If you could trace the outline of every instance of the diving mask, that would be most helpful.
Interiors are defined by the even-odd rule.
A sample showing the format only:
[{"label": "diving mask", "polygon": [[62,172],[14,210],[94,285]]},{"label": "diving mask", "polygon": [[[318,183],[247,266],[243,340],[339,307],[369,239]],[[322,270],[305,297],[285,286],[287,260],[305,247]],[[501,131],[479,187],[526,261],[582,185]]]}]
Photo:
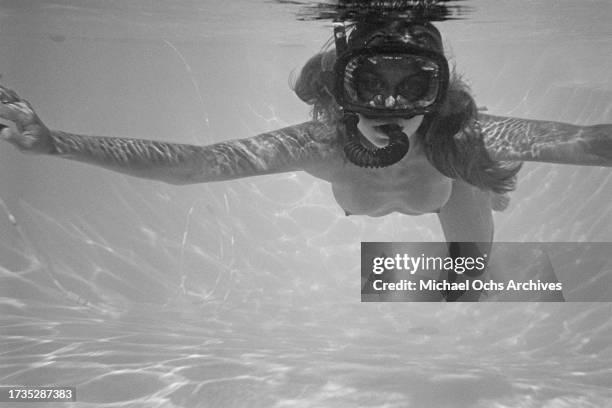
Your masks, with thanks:
[{"label": "diving mask", "polygon": [[348,49],[343,26],[339,30],[335,30],[337,58],[334,65],[334,93],[337,103],[346,111],[360,113],[368,117],[398,117],[409,118],[435,111],[444,98],[448,86],[449,70],[445,57],[437,51],[420,46],[409,36],[388,35],[379,33],[367,38],[359,48]]},{"label": "diving mask", "polygon": [[345,110],[362,114],[368,117],[399,117],[408,118],[433,112],[443,99],[446,91],[448,72],[448,67],[445,59],[436,53],[413,47],[401,46],[403,47],[366,48],[340,56],[335,66],[335,94],[337,103]]}]

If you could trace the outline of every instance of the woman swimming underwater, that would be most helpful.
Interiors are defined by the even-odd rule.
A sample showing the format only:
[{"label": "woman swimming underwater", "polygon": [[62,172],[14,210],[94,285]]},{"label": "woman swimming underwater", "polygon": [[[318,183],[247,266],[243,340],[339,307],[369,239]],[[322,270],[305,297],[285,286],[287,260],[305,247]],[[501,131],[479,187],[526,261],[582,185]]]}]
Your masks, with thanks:
[{"label": "woman swimming underwater", "polygon": [[[305,65],[294,86],[296,94],[314,107],[311,121],[245,139],[198,146],[133,139],[77,135],[48,129],[27,102],[5,87],[0,94],[0,117],[16,125],[2,127],[1,136],[25,152],[51,155],[89,163],[134,176],[181,184],[229,180],[243,177],[302,170],[331,183],[335,199],[348,215],[381,216],[395,212],[411,215],[437,212],[447,242],[493,242],[493,207],[501,208],[499,197],[513,189],[520,162],[525,160],[573,164],[608,166],[612,165],[612,125],[583,126],[500,117],[480,113],[464,85],[448,68],[439,32],[431,23],[401,20],[360,22],[347,34],[343,23],[334,27],[335,48],[315,55]],[[447,300],[474,300],[479,293],[446,293]],[[481,245],[477,250],[486,253],[490,248]],[[455,279],[472,278],[461,275]]]}]

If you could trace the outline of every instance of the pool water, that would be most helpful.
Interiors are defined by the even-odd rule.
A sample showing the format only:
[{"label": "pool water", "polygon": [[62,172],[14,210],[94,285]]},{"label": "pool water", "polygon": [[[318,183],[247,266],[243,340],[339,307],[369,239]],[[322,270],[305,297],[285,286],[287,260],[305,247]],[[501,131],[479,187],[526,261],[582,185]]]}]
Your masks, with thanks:
[{"label": "pool water", "polygon": [[[78,406],[166,407],[612,407],[611,303],[360,303],[360,241],[443,241],[436,216],[346,217],[333,200],[329,185],[303,173],[289,173],[220,183],[180,186],[133,178],[71,161],[23,155],[3,142],[0,155],[0,385],[76,385]],[[119,136],[202,144],[249,136],[307,120],[309,109],[289,90],[288,79],[331,35],[328,23],[295,21],[300,5],[262,1],[203,2],[180,0],[167,4],[144,1],[4,1],[0,6],[0,69],[3,83],[27,98],[50,127],[83,134]],[[463,20],[439,23],[447,50],[471,86],[478,103],[494,114],[583,124],[612,123],[612,8],[608,1],[579,2],[509,1],[467,1],[474,10]],[[495,215],[497,241],[612,242],[612,173],[607,168],[528,163],[523,168],[509,209]]]}]

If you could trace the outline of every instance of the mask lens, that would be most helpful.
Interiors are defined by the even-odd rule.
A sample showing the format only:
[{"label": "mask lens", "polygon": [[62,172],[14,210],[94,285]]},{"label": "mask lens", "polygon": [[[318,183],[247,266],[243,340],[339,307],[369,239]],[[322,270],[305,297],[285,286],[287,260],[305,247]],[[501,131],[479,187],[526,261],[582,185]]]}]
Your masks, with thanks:
[{"label": "mask lens", "polygon": [[442,69],[437,61],[423,56],[417,56],[406,54],[384,54],[380,55],[356,55],[347,60],[343,73],[342,90],[344,100],[355,108],[361,108],[374,113],[379,110],[386,113],[394,113],[402,114],[421,109],[425,109],[436,103],[440,92]]}]

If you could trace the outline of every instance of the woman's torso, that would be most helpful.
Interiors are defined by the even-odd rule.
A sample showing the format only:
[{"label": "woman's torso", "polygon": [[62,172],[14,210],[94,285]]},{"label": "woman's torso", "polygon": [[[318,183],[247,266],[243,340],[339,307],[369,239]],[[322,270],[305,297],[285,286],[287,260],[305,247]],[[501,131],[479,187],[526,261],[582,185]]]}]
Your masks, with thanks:
[{"label": "woman's torso", "polygon": [[433,167],[426,157],[421,145],[414,135],[410,137],[411,147],[407,155],[400,162],[385,168],[372,169],[359,167],[345,160],[335,160],[307,170],[310,174],[328,181],[332,184],[332,188],[335,199],[348,215],[357,215],[382,216],[395,212],[411,215],[436,212],[448,202],[452,189],[452,179],[446,177]]}]

